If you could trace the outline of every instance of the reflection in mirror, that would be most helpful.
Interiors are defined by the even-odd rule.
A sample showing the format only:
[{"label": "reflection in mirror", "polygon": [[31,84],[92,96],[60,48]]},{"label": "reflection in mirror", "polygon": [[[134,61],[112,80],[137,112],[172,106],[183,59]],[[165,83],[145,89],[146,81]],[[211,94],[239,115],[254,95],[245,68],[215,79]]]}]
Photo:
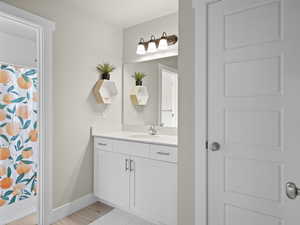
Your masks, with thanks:
[{"label": "reflection in mirror", "polygon": [[160,95],[159,116],[160,122],[159,120],[159,124],[161,124],[161,126],[168,127],[177,127],[178,115],[177,116],[178,108],[178,74],[177,70],[171,67],[166,66],[162,65],[159,65],[159,84],[160,92],[159,90]]},{"label": "reflection in mirror", "polygon": [[[177,126],[177,102],[178,97],[177,60],[177,56],[173,56],[144,62],[132,63],[124,64],[123,71],[123,124],[128,125],[143,126],[153,124],[176,128]],[[148,102],[144,105],[133,104],[132,97],[132,90],[136,89],[136,82],[133,76],[136,72],[144,73],[146,76],[143,78],[142,87],[146,87],[148,91]],[[143,89],[140,85],[139,89]]]}]

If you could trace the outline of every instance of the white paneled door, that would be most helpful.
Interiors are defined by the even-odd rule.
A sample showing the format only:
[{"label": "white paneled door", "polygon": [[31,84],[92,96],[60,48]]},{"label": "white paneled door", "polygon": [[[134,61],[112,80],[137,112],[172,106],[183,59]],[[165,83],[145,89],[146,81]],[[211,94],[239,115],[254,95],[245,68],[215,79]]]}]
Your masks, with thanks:
[{"label": "white paneled door", "polygon": [[295,225],[300,224],[300,196],[293,200],[288,198],[286,192],[286,184],[291,181],[300,187],[300,61],[300,0],[221,0],[208,5],[208,135],[209,143],[208,166],[208,225]]}]

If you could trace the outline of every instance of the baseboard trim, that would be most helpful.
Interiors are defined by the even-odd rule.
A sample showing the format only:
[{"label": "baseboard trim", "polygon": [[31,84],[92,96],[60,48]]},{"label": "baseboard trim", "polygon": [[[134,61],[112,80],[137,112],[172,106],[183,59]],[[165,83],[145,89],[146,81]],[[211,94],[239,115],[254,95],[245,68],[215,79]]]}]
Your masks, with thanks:
[{"label": "baseboard trim", "polygon": [[88,194],[72,202],[66,204],[57,208],[53,209],[51,215],[51,221],[50,219],[51,224],[56,222],[78,211],[96,202],[97,200],[97,198],[92,194]]}]

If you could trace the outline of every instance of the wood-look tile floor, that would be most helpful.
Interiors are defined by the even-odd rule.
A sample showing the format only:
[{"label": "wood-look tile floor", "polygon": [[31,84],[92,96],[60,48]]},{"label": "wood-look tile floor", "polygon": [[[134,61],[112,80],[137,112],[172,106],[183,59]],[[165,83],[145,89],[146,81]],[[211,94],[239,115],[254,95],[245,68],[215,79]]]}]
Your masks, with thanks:
[{"label": "wood-look tile floor", "polygon": [[[52,225],[87,225],[91,223],[111,211],[112,209],[111,207],[99,202],[97,202],[65,218],[59,221]],[[26,217],[8,224],[6,225],[36,225],[36,215],[33,215]]]}]

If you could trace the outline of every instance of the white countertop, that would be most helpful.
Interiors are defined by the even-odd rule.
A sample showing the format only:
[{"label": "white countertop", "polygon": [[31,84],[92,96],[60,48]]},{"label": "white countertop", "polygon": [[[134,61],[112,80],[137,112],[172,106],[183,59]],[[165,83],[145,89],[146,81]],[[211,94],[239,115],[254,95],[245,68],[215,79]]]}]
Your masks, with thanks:
[{"label": "white countertop", "polygon": [[92,136],[107,138],[121,140],[125,140],[138,142],[154,144],[168,145],[173,146],[177,146],[177,136],[165,135],[156,134],[158,135],[152,135],[145,133],[139,133],[126,131],[110,132],[101,132],[92,130]]}]

